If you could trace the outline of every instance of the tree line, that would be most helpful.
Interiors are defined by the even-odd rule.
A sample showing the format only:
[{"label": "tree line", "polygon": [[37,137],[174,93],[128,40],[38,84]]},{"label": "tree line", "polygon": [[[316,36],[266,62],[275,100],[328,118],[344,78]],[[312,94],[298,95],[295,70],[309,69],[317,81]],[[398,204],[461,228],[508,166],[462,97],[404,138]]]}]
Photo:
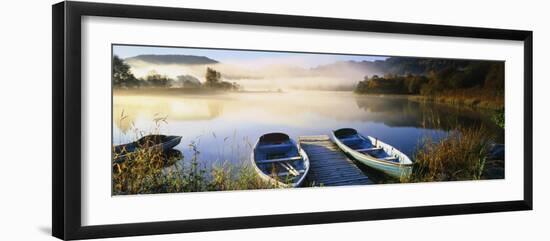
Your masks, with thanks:
[{"label": "tree line", "polygon": [[205,88],[221,90],[238,90],[241,88],[237,83],[224,81],[222,79],[222,74],[214,69],[207,66],[205,76],[206,81],[203,85],[196,77],[189,75],[181,75],[176,77],[175,79],[158,73],[155,71],[151,71],[145,77],[136,78],[131,71],[131,66],[124,62],[125,61],[116,55],[114,55],[112,65],[112,83],[115,88],[140,88],[144,87],[157,88]]},{"label": "tree line", "polygon": [[394,61],[393,71],[382,76],[374,75],[370,77],[367,76],[356,85],[355,93],[392,94],[408,94],[437,95],[452,90],[464,90],[474,88],[497,94],[503,94],[504,88],[504,63],[500,62],[456,60],[441,60],[419,59],[415,62],[413,58],[405,58],[406,61]]}]

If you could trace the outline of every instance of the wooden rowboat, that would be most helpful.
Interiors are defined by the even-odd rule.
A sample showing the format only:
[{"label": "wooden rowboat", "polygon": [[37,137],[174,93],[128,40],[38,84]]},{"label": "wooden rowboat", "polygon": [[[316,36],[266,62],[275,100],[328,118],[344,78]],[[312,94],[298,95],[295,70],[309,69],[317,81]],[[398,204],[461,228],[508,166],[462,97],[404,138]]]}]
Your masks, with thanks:
[{"label": "wooden rowboat", "polygon": [[125,144],[114,146],[113,151],[113,161],[116,163],[121,163],[126,160],[131,159],[134,154],[139,150],[154,151],[159,151],[166,152],[174,147],[180,143],[182,136],[152,135],[148,135],[141,138],[137,141]]},{"label": "wooden rowboat", "polygon": [[355,129],[349,128],[343,128],[332,132],[332,136],[334,141],[341,150],[348,154],[361,163],[396,178],[407,177],[411,175],[413,163],[407,156],[392,146],[370,136],[365,137],[358,133]]},{"label": "wooden rowboat", "polygon": [[306,153],[287,135],[283,133],[269,133],[260,137],[254,146],[251,156],[252,165],[253,165],[261,178],[280,187],[297,187],[302,184],[309,170],[309,160]]}]

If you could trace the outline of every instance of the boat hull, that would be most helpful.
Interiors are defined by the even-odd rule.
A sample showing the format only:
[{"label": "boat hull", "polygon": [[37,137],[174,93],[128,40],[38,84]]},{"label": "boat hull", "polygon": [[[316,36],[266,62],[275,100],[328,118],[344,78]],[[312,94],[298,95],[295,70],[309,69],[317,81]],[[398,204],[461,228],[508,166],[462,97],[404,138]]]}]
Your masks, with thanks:
[{"label": "boat hull", "polygon": [[[166,141],[153,145],[150,146],[145,149],[149,150],[154,151],[158,150],[162,152],[166,152],[172,149],[180,143],[182,138],[181,136],[166,136]],[[132,151],[124,153],[120,152],[113,160],[114,163],[121,163],[134,158],[137,152],[133,151]],[[133,148],[131,149],[137,148],[138,144],[135,142],[132,143],[116,146],[115,149],[123,149],[123,146],[127,146]]]}]

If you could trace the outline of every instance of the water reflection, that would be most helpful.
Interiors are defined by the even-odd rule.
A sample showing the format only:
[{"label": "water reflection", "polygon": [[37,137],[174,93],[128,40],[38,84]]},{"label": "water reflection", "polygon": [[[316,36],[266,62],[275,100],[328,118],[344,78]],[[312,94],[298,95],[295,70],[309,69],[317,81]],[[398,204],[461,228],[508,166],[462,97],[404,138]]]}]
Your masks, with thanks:
[{"label": "water reflection", "polygon": [[466,126],[483,125],[495,132],[499,131],[493,123],[488,118],[490,117],[478,111],[466,108],[433,103],[410,101],[407,97],[379,96],[381,97],[371,96],[356,96],[356,102],[358,107],[365,112],[369,114],[370,120],[383,123],[389,126],[400,127],[416,127],[433,129],[448,130],[455,128],[458,125]]},{"label": "water reflection", "polygon": [[113,118],[114,123],[119,130],[126,134],[136,122],[140,118],[148,118],[152,120],[160,115],[168,116],[170,120],[182,121],[203,120],[211,120],[221,115],[223,111],[223,101],[214,101],[206,99],[192,99],[188,98],[182,99],[174,99],[161,97],[157,98],[149,96],[145,97],[141,96],[125,96],[123,97],[115,97],[113,108]]},{"label": "water reflection", "polygon": [[[293,138],[304,135],[328,134],[335,129],[345,127],[355,128],[363,134],[375,136],[395,146],[411,156],[422,138],[428,136],[436,139],[444,136],[447,131],[459,125],[469,125],[480,124],[486,126],[499,138],[503,139],[503,130],[495,126],[488,117],[476,111],[426,103],[419,103],[400,97],[382,97],[360,96],[347,92],[306,91],[302,92],[270,93],[234,93],[210,95],[158,95],[154,96],[132,95],[115,95],[113,103],[113,135],[114,145],[134,140],[136,134],[132,127],[145,132],[157,131],[164,134],[184,136],[181,142],[175,149],[182,151],[186,159],[194,154],[189,149],[189,143],[194,143],[200,151],[200,158],[207,167],[212,163],[227,161],[235,163],[248,162],[253,143],[264,133],[279,131],[287,133]],[[153,120],[159,116],[166,116],[167,124],[162,124],[158,129]]]}]

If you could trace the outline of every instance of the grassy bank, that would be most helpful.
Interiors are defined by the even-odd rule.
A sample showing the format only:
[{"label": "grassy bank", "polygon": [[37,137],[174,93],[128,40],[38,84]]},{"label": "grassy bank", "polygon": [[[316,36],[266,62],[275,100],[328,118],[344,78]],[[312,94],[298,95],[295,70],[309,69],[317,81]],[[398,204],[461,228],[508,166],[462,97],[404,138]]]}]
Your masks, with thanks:
[{"label": "grassy bank", "polygon": [[243,89],[227,91],[213,89],[203,88],[161,88],[144,87],[140,88],[113,88],[113,95],[126,96],[136,95],[149,96],[191,96],[195,95],[199,96],[218,95],[230,93],[248,94],[267,93],[283,93],[283,91],[273,90],[243,90]]},{"label": "grassy bank", "polygon": [[472,89],[462,90],[446,91],[438,94],[430,95],[417,95],[409,96],[410,100],[422,102],[431,102],[448,104],[453,105],[477,108],[481,108],[495,110],[500,110],[504,108],[504,95],[497,93],[486,93],[488,92],[480,89],[474,88]]},{"label": "grassy bank", "polygon": [[[199,159],[199,152],[194,144],[189,145],[194,154],[188,160],[181,156],[175,158],[177,160],[172,160],[163,153],[162,150],[156,150],[138,149],[137,154],[133,158],[122,163],[113,163],[112,184],[112,195],[139,194],[168,193],[237,190],[277,188],[276,184],[265,181],[259,177],[253,167],[244,164],[236,165],[227,162],[214,164],[210,168],[206,168]],[[167,163],[173,164],[167,167]]]},{"label": "grassy bank", "polygon": [[493,139],[486,129],[479,127],[460,127],[450,132],[448,136],[438,141],[427,138],[423,141],[415,156],[415,162],[412,175],[402,182],[423,182],[446,181],[476,180],[485,179],[487,157],[488,157]]},{"label": "grassy bank", "polygon": [[140,88],[113,88],[113,95],[165,95],[169,96],[178,95],[212,95],[226,93],[228,92],[219,90],[204,88],[163,88],[144,87]]}]

